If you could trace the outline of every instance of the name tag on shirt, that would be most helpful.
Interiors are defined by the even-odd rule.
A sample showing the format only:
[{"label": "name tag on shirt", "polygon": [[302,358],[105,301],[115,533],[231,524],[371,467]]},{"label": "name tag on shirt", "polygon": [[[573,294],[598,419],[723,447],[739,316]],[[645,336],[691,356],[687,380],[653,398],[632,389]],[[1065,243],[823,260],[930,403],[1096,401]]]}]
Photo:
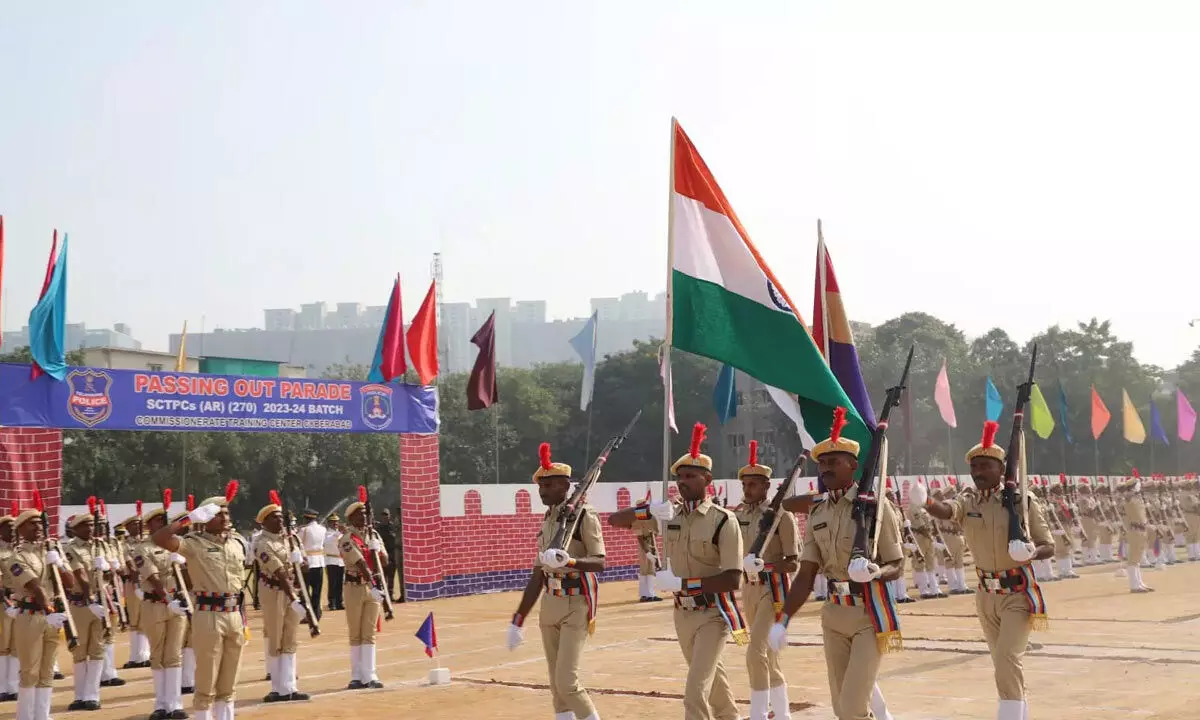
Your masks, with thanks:
[{"label": "name tag on shirt", "polygon": [[967,517],[978,518],[982,519],[982,513],[969,512],[965,514]]},{"label": "name tag on shirt", "polygon": [[744,521],[739,521],[739,524],[744,527],[749,527],[750,525],[750,521],[746,520],[742,520]]},{"label": "name tag on shirt", "polygon": [[668,530],[679,530],[681,529],[681,525],[679,524],[669,524],[666,526]]},{"label": "name tag on shirt", "polygon": [[827,523],[825,521],[814,526],[813,529],[815,531],[823,529],[827,527]]}]

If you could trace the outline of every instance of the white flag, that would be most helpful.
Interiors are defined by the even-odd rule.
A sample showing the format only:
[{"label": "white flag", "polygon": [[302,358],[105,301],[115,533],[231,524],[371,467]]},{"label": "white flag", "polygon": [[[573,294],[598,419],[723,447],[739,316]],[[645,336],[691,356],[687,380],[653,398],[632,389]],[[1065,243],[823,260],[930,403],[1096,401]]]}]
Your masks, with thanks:
[{"label": "white flag", "polygon": [[569,341],[574,350],[580,357],[584,366],[584,372],[581,389],[580,410],[587,410],[592,398],[594,383],[595,360],[597,340],[597,327],[598,313],[594,312],[580,332]]}]

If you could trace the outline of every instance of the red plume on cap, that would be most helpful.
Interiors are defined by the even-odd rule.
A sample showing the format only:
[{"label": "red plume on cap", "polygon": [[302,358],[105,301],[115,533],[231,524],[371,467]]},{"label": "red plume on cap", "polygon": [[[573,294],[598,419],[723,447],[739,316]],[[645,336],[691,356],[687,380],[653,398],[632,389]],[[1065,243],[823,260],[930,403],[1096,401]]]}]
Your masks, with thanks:
[{"label": "red plume on cap", "polygon": [[136,516],[141,517],[143,513],[143,503],[140,499],[135,502],[136,513],[135,511]]},{"label": "red plume on cap", "polygon": [[1059,478],[1060,485],[1061,484],[1066,485],[1067,483],[1067,477],[1064,473],[1060,473]]},{"label": "red plume on cap", "polygon": [[278,506],[282,507],[282,501],[279,494],[276,490],[269,490],[269,499],[270,503]]},{"label": "red plume on cap", "polygon": [[698,458],[701,453],[701,446],[705,438],[706,432],[706,426],[698,421],[693,428],[690,446],[689,453],[692,458]]},{"label": "red plume on cap", "polygon": [[552,466],[551,457],[551,446],[548,442],[544,442],[539,445],[539,459],[540,465],[543,470],[550,470]]},{"label": "red plume on cap", "polygon": [[169,510],[171,504],[173,491],[169,488],[163,490],[163,500],[162,498],[164,512],[165,511]]},{"label": "red plume on cap", "polygon": [[225,498],[227,503],[231,503],[236,496],[239,488],[239,481],[235,479],[231,479],[227,484],[225,491]]},{"label": "red plume on cap", "polygon": [[842,431],[845,427],[847,423],[846,418],[846,408],[840,406],[835,408],[833,418],[830,434],[830,441],[835,444],[840,441]]},{"label": "red plume on cap", "polygon": [[358,501],[364,504],[367,502],[368,496],[366,487],[363,484],[358,487]]},{"label": "red plume on cap", "polygon": [[186,508],[189,512],[195,509],[195,499],[193,494],[188,494],[186,500]]},{"label": "red plume on cap", "polygon": [[999,424],[994,421],[986,421],[983,427],[982,442],[981,441],[982,447],[987,448],[993,447],[995,442],[995,438],[999,428]]},{"label": "red plume on cap", "polygon": [[755,440],[749,440],[749,465],[753,466],[758,464],[758,442]]},{"label": "red plume on cap", "polygon": [[38,490],[34,489],[32,493],[32,499],[35,509],[40,512],[45,512],[45,506],[42,498]]},{"label": "red plume on cap", "polygon": [[105,501],[101,499],[98,502],[100,509],[101,515],[107,517]]},{"label": "red plume on cap", "polygon": [[1133,468],[1132,469],[1132,474],[1134,478],[1139,478],[1141,477],[1136,467],[1135,467]]},{"label": "red plume on cap", "polygon": [[94,515],[97,510],[97,499],[94,495],[87,498],[87,505],[89,512]]}]

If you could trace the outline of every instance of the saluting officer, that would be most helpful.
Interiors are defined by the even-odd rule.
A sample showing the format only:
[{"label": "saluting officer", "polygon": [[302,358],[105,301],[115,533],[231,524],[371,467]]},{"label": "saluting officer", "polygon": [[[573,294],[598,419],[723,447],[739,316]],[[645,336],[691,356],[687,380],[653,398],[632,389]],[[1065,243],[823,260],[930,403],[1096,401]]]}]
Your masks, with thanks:
[{"label": "saluting officer", "polygon": [[[73,675],[75,697],[67,711],[100,710],[100,686],[104,655],[103,639],[108,610],[98,599],[105,593],[102,574],[108,566],[106,558],[99,552],[103,547],[93,540],[94,521],[92,513],[81,513],[67,518],[66,525],[73,530],[73,539],[64,544],[63,548],[72,577],[73,592],[69,593],[70,610],[78,636],[78,644],[71,650],[74,666]],[[91,508],[95,507],[95,497],[88,500]]]},{"label": "saluting officer", "polygon": [[540,595],[539,624],[545,655],[549,668],[549,681],[556,720],[600,720],[588,694],[579,681],[579,664],[583,648],[589,636],[594,632],[598,585],[597,574],[605,569],[605,550],[600,523],[594,510],[586,505],[581,505],[575,532],[567,540],[565,549],[550,548],[559,516],[570,492],[572,467],[563,463],[552,462],[550,444],[542,443],[539,448],[539,466],[533,475],[541,500],[547,507],[538,536],[538,551],[530,578],[508,631],[508,649],[515,649],[523,639],[523,623]]},{"label": "saluting officer", "polygon": [[[55,612],[52,604],[53,588],[51,577],[53,566],[58,566],[67,582],[65,563],[56,550],[48,550],[43,540],[40,519],[43,511],[39,508],[22,511],[13,522],[20,543],[10,557],[8,569],[17,601],[13,629],[19,660],[20,671],[16,717],[20,720],[49,720],[54,676],[54,659],[59,646],[60,630],[66,622],[67,615]],[[40,505],[40,499],[35,497],[35,503]]]},{"label": "saluting officer", "polygon": [[232,536],[228,507],[238,489],[237,481],[229,481],[225,495],[208,498],[188,514],[188,521],[204,530],[181,536],[177,534],[183,527],[181,523],[174,523],[155,532],[152,539],[157,546],[178,555],[187,563],[194,596],[193,637],[197,661],[194,705],[196,720],[234,720],[236,682],[244,642],[244,619],[241,614],[241,601],[245,586],[243,567],[245,556],[242,544]]},{"label": "saluting officer", "polygon": [[291,578],[290,563],[303,561],[298,550],[289,551],[285,534],[283,511],[276,491],[271,491],[272,502],[262,507],[255,518],[264,529],[254,545],[259,572],[260,604],[263,612],[264,636],[269,638],[267,662],[272,684],[270,693],[264,698],[265,702],[297,701],[310,699],[307,694],[299,692],[296,686],[297,631],[300,619],[306,616],[303,604],[299,602],[296,588]]},{"label": "saluting officer", "polygon": [[347,506],[348,527],[341,540],[340,549],[345,568],[343,596],[351,651],[351,680],[347,689],[382,689],[376,671],[375,632],[386,587],[376,588],[373,575],[379,571],[372,554],[376,556],[380,565],[387,566],[388,559],[381,542],[371,530],[366,512],[366,489],[360,486],[359,491],[360,500]]},{"label": "saluting officer", "polygon": [[989,420],[984,427],[982,440],[965,455],[979,494],[965,495],[945,503],[929,499],[923,485],[915,485],[910,494],[910,505],[923,506],[936,518],[953,520],[961,524],[974,557],[979,584],[976,591],[976,610],[991,653],[999,698],[997,720],[1022,720],[1028,716],[1022,661],[1031,631],[1045,628],[1047,624],[1045,601],[1030,564],[1032,560],[1050,558],[1054,553],[1054,542],[1041,505],[1032,495],[1019,499],[1026,504],[1029,542],[1009,539],[1009,514],[1003,502],[1002,482],[1004,477],[1006,452],[993,441],[999,425]]},{"label": "saluting officer", "polygon": [[19,663],[16,653],[13,629],[13,618],[7,611],[11,606],[10,594],[13,587],[13,578],[10,572],[10,559],[15,548],[13,523],[18,512],[15,502],[11,514],[0,516],[0,604],[5,612],[0,612],[0,702],[16,702],[19,683]]},{"label": "saluting officer", "polygon": [[[778,653],[768,645],[768,636],[776,616],[782,609],[798,564],[799,551],[797,525],[793,514],[780,508],[778,525],[758,556],[747,554],[743,562],[745,583],[742,587],[742,599],[750,632],[750,640],[746,658],[751,690],[750,720],[767,720],[769,711],[773,709],[775,720],[790,720],[790,706],[787,683],[780,666]],[[752,439],[749,444],[749,463],[739,470],[738,476],[743,488],[743,501],[736,512],[747,553],[759,533],[764,511],[767,507],[772,468],[758,463],[758,442]]]},{"label": "saluting officer", "polygon": [[[182,709],[181,678],[182,648],[186,624],[186,608],[177,596],[180,591],[171,566],[183,560],[181,556],[170,553],[151,542],[140,542],[133,547],[133,566],[138,573],[139,583],[133,594],[141,593],[141,625],[150,647],[150,664],[155,696],[155,708],[150,720],[186,720],[188,714]],[[152,535],[167,525],[167,515],[170,505],[171,492],[168,488],[164,493],[163,505],[153,509],[142,517],[142,523]]]},{"label": "saluting officer", "polygon": [[636,519],[656,518],[667,523],[664,538],[668,568],[656,573],[656,584],[661,591],[674,593],[674,621],[677,637],[688,667],[684,702],[685,720],[736,720],[739,716],[722,658],[725,644],[731,636],[739,646],[748,642],[746,625],[735,594],[741,584],[744,549],[737,519],[732,512],[713,502],[707,494],[712,482],[712,459],[701,452],[706,427],[698,422],[694,427],[689,451],[672,465],[680,500],[643,504],[609,515],[609,524],[628,529]]},{"label": "saluting officer", "polygon": [[142,600],[137,591],[140,586],[139,574],[133,564],[133,559],[147,540],[144,536],[143,502],[138,499],[135,504],[135,513],[116,527],[117,537],[116,547],[121,560],[120,573],[124,586],[124,595],[129,619],[130,633],[130,660],[122,666],[129,669],[151,667],[151,647],[146,630],[142,622]]},{"label": "saluting officer", "polygon": [[[655,574],[657,569],[654,558],[659,555],[658,544],[660,530],[659,523],[652,518],[648,520],[635,520],[631,528],[637,541],[638,559],[638,580],[639,602],[659,602],[663,600],[657,593],[655,585]],[[648,492],[645,502],[650,502],[650,496]]]}]

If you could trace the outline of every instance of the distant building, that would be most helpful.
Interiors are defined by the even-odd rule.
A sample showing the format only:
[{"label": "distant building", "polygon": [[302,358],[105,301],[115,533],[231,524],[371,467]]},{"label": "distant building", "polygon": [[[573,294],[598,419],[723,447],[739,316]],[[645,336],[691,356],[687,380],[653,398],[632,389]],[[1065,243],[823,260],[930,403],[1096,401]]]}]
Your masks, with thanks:
[{"label": "distant building", "polygon": [[284,331],[291,331],[296,329],[297,313],[294,309],[288,308],[282,309],[270,309],[264,310],[264,326],[266,330],[271,332]]},{"label": "distant building", "polygon": [[[156,351],[110,347],[100,347],[83,349],[85,365],[91,367],[128,370],[171,371],[175,370],[177,355],[172,353]],[[185,360],[185,372],[200,372],[200,357],[188,356]]]},{"label": "distant building", "polygon": [[[107,347],[137,350],[142,349],[142,343],[134,338],[130,326],[124,323],[116,323],[112,329],[98,328],[89,330],[84,323],[66,323],[64,329],[65,350],[70,351],[82,349]],[[12,350],[30,345],[29,327],[25,326],[18,331],[2,332],[2,345],[8,350]]]}]

